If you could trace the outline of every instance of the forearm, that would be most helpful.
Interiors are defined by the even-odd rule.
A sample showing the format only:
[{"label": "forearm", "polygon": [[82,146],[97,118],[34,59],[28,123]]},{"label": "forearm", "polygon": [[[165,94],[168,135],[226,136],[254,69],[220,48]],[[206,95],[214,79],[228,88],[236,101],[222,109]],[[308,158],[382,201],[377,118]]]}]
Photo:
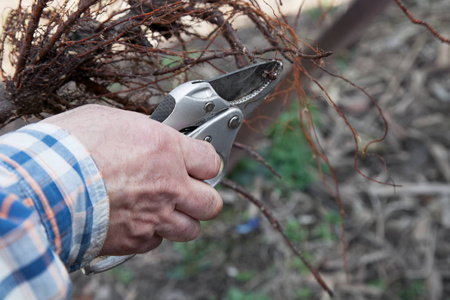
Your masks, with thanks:
[{"label": "forearm", "polygon": [[[40,266],[42,274],[50,273],[54,276],[64,278],[63,282],[68,282],[67,272],[58,259],[62,262],[69,271],[74,271],[87,264],[99,253],[105,239],[108,226],[109,205],[106,190],[98,169],[87,151],[76,139],[57,127],[49,124],[38,124],[25,127],[0,139],[0,181],[4,195],[14,195],[22,212],[21,219],[15,225],[17,230],[9,234],[19,236],[20,247],[42,243],[42,247],[47,248],[50,254],[55,256],[48,264],[55,268],[51,273],[46,264]],[[29,228],[35,220],[39,224],[33,237],[24,233],[23,228]],[[17,268],[24,269],[30,262],[16,261],[9,272],[14,272]],[[14,245],[7,243],[0,251],[12,251]],[[6,202],[2,200],[2,212]],[[48,255],[47,250],[39,255]],[[2,243],[6,240],[2,237]],[[29,256],[28,251],[25,256]]]}]

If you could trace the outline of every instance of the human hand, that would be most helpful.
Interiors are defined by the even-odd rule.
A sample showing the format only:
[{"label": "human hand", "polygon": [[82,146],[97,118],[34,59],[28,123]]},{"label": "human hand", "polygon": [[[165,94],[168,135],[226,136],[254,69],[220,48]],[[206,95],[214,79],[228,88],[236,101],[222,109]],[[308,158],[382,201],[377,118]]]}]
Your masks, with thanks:
[{"label": "human hand", "polygon": [[100,255],[123,255],[147,252],[161,244],[163,238],[174,241],[188,241],[196,238],[200,231],[200,220],[210,220],[218,215],[222,207],[222,201],[217,191],[203,180],[214,178],[218,174],[220,167],[220,159],[212,145],[188,137],[167,126],[152,120],[145,115],[97,105],[87,105],[41,121],[59,126],[69,132],[81,141],[90,153],[101,171],[107,188],[110,200],[110,218],[107,236]]}]

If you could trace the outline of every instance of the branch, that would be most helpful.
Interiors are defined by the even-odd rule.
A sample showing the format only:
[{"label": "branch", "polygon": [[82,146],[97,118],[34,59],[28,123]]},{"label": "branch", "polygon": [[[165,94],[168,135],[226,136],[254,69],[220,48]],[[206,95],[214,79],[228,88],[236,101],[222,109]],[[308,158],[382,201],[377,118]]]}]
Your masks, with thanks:
[{"label": "branch", "polygon": [[403,11],[414,24],[416,24],[424,26],[436,37],[444,43],[450,44],[450,39],[446,38],[443,36],[429,24],[427,22],[414,18],[409,10],[405,6],[402,2],[401,0],[394,0],[396,3]]},{"label": "branch", "polygon": [[282,176],[259,154],[250,147],[238,142],[234,142],[233,145],[233,146],[246,152],[250,155],[259,163],[263,165],[271,172],[277,177],[281,179]]},{"label": "branch", "polygon": [[[184,59],[183,63],[177,65],[173,67],[160,68],[152,73],[152,75],[157,76],[176,72],[184,69],[190,65],[195,64],[206,62],[216,59],[222,59],[229,56],[236,56],[242,53],[237,49],[234,50],[230,50],[212,51],[212,54],[206,56],[202,56],[197,59]],[[332,55],[332,52],[325,52],[317,54],[305,54],[295,49],[283,48],[270,47],[263,49],[258,49],[251,52],[254,55],[259,55],[271,52],[281,52],[290,53],[301,58],[313,60],[324,58]]]},{"label": "branch", "polygon": [[18,75],[24,68],[26,64],[31,47],[33,38],[35,32],[38,27],[41,16],[46,4],[47,0],[39,0],[37,4],[33,8],[32,15],[33,15],[32,19],[29,24],[21,48],[14,77],[14,81],[17,79]]}]

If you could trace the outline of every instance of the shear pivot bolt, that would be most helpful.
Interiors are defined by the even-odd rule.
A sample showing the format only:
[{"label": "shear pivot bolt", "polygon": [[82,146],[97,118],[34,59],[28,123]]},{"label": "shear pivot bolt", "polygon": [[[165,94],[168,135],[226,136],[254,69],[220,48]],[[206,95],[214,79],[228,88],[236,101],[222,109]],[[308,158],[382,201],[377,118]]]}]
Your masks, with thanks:
[{"label": "shear pivot bolt", "polygon": [[240,125],[241,124],[241,120],[240,120],[239,116],[234,116],[229,120],[228,124],[229,128],[233,129],[237,129]]},{"label": "shear pivot bolt", "polygon": [[212,137],[208,135],[209,136],[204,137],[204,139],[203,140],[209,143],[213,142],[212,141]]},{"label": "shear pivot bolt", "polygon": [[207,102],[204,106],[204,110],[207,114],[208,113],[212,112],[215,107],[215,104],[212,102]]}]

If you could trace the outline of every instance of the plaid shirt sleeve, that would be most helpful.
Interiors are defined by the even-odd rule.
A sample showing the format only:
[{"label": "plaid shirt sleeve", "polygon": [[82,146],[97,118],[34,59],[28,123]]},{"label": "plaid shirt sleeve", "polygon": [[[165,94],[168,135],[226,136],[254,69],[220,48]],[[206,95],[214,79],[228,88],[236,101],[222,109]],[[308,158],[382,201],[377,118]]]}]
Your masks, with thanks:
[{"label": "plaid shirt sleeve", "polygon": [[62,299],[70,297],[71,284],[68,272],[74,271],[86,265],[97,256],[106,237],[109,214],[109,202],[106,189],[97,166],[83,145],[72,136],[56,126],[41,123],[27,126],[17,131],[5,135],[0,138],[0,299]]}]

